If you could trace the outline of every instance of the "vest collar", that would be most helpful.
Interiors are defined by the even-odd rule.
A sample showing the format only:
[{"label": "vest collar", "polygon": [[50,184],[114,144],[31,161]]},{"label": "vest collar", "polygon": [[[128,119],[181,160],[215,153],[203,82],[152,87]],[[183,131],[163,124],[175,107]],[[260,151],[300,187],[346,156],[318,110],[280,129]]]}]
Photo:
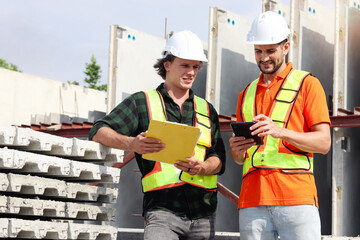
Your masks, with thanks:
[{"label": "vest collar", "polygon": [[[275,78],[271,83],[269,87],[273,85],[276,81],[281,81],[285,79],[285,78],[293,67],[293,66],[292,62],[289,62],[284,70],[278,75]],[[267,87],[263,81],[263,73],[261,73],[259,79],[259,81],[257,85],[263,87]]]}]

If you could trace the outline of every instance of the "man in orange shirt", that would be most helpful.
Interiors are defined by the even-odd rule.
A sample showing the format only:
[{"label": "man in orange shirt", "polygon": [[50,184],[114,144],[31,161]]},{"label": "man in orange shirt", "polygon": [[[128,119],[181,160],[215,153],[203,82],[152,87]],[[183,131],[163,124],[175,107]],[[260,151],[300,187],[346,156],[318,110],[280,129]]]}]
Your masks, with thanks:
[{"label": "man in orange shirt", "polygon": [[285,59],[290,47],[290,31],[284,18],[273,12],[266,12],[261,14],[255,19],[247,36],[247,42],[254,45],[255,57],[261,73],[259,78],[254,81],[243,91],[239,94],[237,110],[237,122],[256,122],[250,128],[252,135],[263,137],[264,145],[255,145],[254,139],[232,136],[229,141],[235,163],[243,164],[243,178],[238,207],[241,240],[275,240],[279,236],[284,240],[306,240],[321,239],[320,221],[317,194],[313,172],[313,153],[320,153],[325,154],[329,151],[331,143],[330,130],[330,122],[325,94],[319,80],[307,72],[294,69],[292,63],[286,63]]}]

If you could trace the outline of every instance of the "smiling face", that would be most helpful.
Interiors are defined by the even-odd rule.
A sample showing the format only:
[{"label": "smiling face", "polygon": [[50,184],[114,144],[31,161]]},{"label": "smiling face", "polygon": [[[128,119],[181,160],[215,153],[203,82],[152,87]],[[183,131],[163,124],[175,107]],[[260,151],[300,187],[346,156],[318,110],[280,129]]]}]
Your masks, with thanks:
[{"label": "smiling face", "polygon": [[166,70],[166,76],[165,83],[166,87],[170,89],[179,91],[183,91],[187,92],[192,86],[197,74],[201,67],[200,61],[182,59],[177,57],[171,62],[168,61],[163,64]]},{"label": "smiling face", "polygon": [[254,45],[256,61],[260,70],[266,75],[278,75],[286,67],[285,58],[289,50],[290,43],[286,41],[286,42],[281,43],[277,44],[263,45]]}]

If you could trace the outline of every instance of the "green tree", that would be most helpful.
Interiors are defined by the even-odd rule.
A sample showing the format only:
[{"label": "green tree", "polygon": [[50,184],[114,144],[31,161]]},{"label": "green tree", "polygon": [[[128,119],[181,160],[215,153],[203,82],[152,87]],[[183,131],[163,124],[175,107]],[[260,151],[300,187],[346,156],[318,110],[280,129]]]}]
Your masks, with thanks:
[{"label": "green tree", "polygon": [[72,82],[68,80],[67,79],[67,83],[70,84],[79,86],[79,82],[75,81],[72,81]]},{"label": "green tree", "polygon": [[9,63],[6,62],[6,60],[0,58],[0,67],[3,68],[8,69],[13,71],[22,72],[16,65]]},{"label": "green tree", "polygon": [[107,91],[107,84],[99,85],[98,84],[100,83],[98,83],[101,77],[100,73],[101,73],[100,65],[97,65],[96,59],[95,58],[93,54],[91,58],[91,63],[85,63],[86,69],[84,72],[84,73],[86,76],[84,81],[87,83],[89,88],[98,90],[103,91]]}]

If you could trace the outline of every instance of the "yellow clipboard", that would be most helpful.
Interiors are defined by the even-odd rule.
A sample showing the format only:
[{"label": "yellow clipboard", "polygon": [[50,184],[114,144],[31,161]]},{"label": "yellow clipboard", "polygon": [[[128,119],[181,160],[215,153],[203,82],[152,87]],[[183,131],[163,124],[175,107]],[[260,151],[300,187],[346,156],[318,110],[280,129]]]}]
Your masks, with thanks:
[{"label": "yellow clipboard", "polygon": [[158,139],[165,144],[165,148],[159,152],[155,153],[144,154],[141,156],[145,159],[169,163],[174,164],[177,160],[186,161],[186,157],[187,158],[192,156],[197,142],[201,133],[200,128],[195,127],[177,123],[165,121],[151,120],[148,128],[147,137],[152,138]]}]

